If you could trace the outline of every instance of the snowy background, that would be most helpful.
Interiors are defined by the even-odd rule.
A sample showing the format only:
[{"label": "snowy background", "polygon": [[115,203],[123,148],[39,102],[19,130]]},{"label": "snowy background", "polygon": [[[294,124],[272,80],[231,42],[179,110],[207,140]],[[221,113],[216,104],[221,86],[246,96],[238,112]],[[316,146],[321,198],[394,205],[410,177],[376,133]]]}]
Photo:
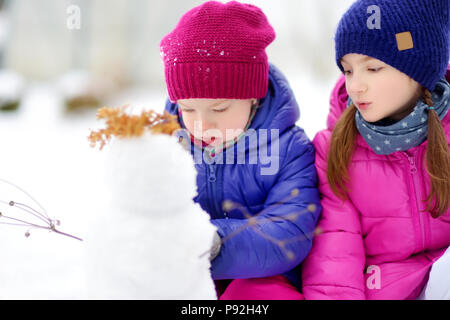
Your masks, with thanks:
[{"label": "snowy background", "polygon": [[[0,178],[12,182],[27,191],[45,208],[49,215],[62,221],[59,229],[85,239],[83,242],[45,231],[32,229],[30,237],[23,236],[28,228],[0,225],[0,298],[75,299],[86,297],[86,237],[90,230],[91,223],[104,207],[106,186],[101,172],[105,162],[104,154],[90,147],[87,138],[89,130],[103,125],[95,120],[95,109],[67,111],[66,103],[67,99],[86,94],[97,99],[100,106],[117,106],[129,104],[136,110],[147,108],[162,111],[166,97],[163,70],[159,55],[159,40],[174,28],[182,14],[203,1],[181,0],[72,0],[14,0],[0,2],[0,103],[17,102],[19,107],[14,111],[0,111]],[[316,132],[324,128],[328,109],[329,94],[339,74],[334,61],[333,35],[340,16],[353,1],[347,0],[256,0],[246,1],[262,8],[277,33],[277,39],[268,49],[269,59],[285,73],[291,84],[301,109],[301,118],[298,123],[312,140]],[[80,29],[70,30],[67,26],[67,9],[71,4],[80,7],[81,20]],[[9,201],[11,197],[19,197],[17,192],[0,182],[0,201]],[[7,208],[0,206],[0,212],[6,212]],[[103,236],[99,227],[98,236]]]}]

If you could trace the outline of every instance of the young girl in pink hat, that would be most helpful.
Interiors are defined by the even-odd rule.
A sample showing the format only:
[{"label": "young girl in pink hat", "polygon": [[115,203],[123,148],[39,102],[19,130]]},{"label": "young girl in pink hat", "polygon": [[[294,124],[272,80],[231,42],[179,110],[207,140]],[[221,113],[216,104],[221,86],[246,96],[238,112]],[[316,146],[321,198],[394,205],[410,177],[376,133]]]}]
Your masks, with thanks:
[{"label": "young girl in pink hat", "polygon": [[194,200],[210,214],[212,223],[218,228],[211,256],[211,275],[216,282],[219,299],[301,299],[298,266],[310,250],[316,222],[321,209],[314,160],[314,148],[302,129],[295,125],[299,117],[298,105],[286,79],[277,68],[269,64],[265,49],[275,39],[275,33],[264,14],[258,7],[233,1],[224,4],[216,1],[208,1],[183,15],[174,30],[163,38],[160,47],[165,70],[165,78],[170,100],[165,109],[177,116],[186,136],[180,136],[187,142],[196,164],[198,194]]}]

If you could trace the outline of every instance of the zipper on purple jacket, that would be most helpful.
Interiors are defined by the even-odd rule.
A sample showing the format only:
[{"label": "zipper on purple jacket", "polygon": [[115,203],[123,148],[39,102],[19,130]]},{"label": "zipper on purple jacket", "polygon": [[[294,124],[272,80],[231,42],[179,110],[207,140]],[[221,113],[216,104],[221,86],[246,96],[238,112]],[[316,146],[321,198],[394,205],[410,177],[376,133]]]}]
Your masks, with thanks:
[{"label": "zipper on purple jacket", "polygon": [[214,165],[209,165],[209,172],[208,181],[212,183],[215,182],[216,182],[217,178],[216,177]]},{"label": "zipper on purple jacket", "polygon": [[209,170],[208,175],[208,180],[210,187],[210,206],[211,210],[214,210],[214,218],[228,218],[226,213],[222,211],[218,204],[217,205],[216,193],[216,189],[217,177],[215,168],[216,164],[214,163],[207,166]]}]

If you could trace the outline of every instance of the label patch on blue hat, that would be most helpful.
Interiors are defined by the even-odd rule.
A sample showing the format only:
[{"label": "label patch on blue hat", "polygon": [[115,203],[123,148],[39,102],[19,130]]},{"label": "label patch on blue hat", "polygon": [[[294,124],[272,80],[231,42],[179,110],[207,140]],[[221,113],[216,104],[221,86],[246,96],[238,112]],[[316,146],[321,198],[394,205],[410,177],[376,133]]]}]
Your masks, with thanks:
[{"label": "label patch on blue hat", "polygon": [[396,36],[397,44],[399,52],[400,51],[402,51],[414,48],[414,45],[411,33],[409,31],[407,32],[397,33]]}]

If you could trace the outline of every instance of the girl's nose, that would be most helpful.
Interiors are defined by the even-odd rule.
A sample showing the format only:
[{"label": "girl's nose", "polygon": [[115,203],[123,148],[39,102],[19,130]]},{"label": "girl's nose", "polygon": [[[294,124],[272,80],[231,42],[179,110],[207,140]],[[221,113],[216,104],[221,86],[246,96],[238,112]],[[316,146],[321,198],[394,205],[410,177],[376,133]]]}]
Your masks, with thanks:
[{"label": "girl's nose", "polygon": [[352,79],[347,80],[347,86],[349,93],[353,95],[362,93],[366,91],[367,91],[367,85],[365,81],[362,76],[354,74],[351,78]]},{"label": "girl's nose", "polygon": [[216,128],[217,126],[217,122],[212,119],[208,117],[201,117],[201,119],[203,131]]}]

